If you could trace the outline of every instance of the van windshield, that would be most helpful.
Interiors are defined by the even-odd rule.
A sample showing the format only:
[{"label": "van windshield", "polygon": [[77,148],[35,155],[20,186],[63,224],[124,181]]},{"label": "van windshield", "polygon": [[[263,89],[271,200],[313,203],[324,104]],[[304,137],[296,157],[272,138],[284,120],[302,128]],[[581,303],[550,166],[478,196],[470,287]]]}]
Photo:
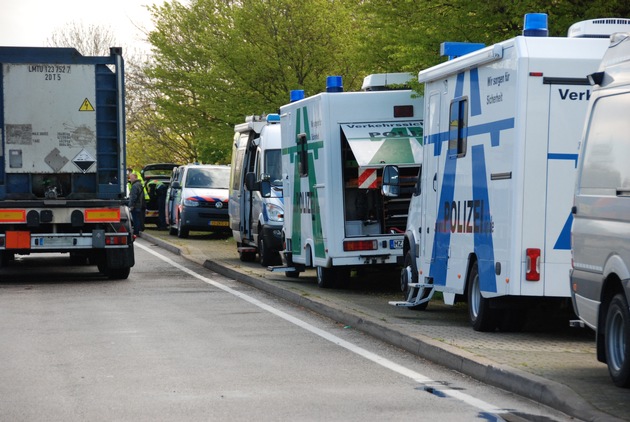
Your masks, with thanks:
[{"label": "van windshield", "polygon": [[268,174],[270,176],[270,180],[273,185],[282,185],[282,178],[281,149],[274,149],[272,150],[267,150],[265,153],[265,165],[264,174]]},{"label": "van windshield", "polygon": [[229,187],[230,168],[190,168],[187,174],[185,186],[192,188],[203,188],[226,189],[230,188]]}]

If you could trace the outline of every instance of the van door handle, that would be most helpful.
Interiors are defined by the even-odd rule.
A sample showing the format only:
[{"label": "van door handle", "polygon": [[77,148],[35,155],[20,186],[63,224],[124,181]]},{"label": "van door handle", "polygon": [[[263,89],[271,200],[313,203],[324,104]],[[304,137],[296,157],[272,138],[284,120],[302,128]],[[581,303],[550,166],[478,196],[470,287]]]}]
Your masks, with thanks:
[{"label": "van door handle", "polygon": [[436,193],[437,191],[437,173],[435,173],[433,180],[433,188]]}]

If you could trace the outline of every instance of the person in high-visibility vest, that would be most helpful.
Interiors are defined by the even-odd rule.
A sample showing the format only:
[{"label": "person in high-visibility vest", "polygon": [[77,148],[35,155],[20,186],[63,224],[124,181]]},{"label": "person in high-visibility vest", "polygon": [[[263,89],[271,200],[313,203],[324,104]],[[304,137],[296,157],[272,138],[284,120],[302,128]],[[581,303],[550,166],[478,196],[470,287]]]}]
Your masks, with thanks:
[{"label": "person in high-visibility vest", "polygon": [[129,194],[131,187],[131,183],[129,182],[129,178],[132,173],[136,175],[137,179],[142,183],[144,193],[145,201],[149,201],[149,196],[143,179],[140,172],[136,170],[133,170],[133,168],[128,166],[127,171],[128,182],[127,187],[127,193]]}]

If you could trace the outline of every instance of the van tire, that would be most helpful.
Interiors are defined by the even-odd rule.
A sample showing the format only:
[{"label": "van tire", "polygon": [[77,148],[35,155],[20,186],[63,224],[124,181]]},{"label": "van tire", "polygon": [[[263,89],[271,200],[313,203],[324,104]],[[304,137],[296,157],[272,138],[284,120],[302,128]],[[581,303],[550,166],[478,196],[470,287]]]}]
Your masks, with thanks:
[{"label": "van tire", "polygon": [[630,312],[628,308],[628,303],[624,295],[621,293],[615,295],[610,302],[606,315],[605,326],[605,349],[606,359],[610,375],[615,385],[626,388],[630,386]]},{"label": "van tire", "polygon": [[260,264],[264,267],[268,266],[273,265],[277,262],[277,255],[276,251],[268,247],[261,230],[259,228],[258,247],[258,251],[260,259]]},{"label": "van tire", "polygon": [[177,228],[177,237],[180,238],[188,238],[189,234],[189,229],[181,224],[181,221],[180,221]]},{"label": "van tire", "polygon": [[316,268],[317,279],[317,283],[320,288],[330,288],[335,287],[337,275],[334,267],[329,268],[318,266]]},{"label": "van tire", "polygon": [[496,331],[497,326],[497,310],[490,307],[489,299],[484,298],[481,294],[477,260],[473,264],[468,277],[467,287],[467,292],[469,316],[470,323],[475,331],[486,332]]}]

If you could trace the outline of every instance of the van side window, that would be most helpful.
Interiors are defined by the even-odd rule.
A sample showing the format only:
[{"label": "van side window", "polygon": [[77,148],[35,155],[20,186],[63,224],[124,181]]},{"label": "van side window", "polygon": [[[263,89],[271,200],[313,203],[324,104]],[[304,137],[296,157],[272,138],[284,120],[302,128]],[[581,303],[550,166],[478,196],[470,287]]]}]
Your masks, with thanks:
[{"label": "van side window", "polygon": [[245,152],[244,148],[241,148],[236,151],[235,159],[233,164],[234,168],[232,184],[232,189],[236,191],[240,191],[241,181],[242,183],[243,157]]},{"label": "van side window", "polygon": [[630,188],[630,167],[627,162],[630,152],[630,120],[627,114],[630,107],[630,93],[614,95],[599,98],[593,107],[586,136],[582,172],[579,184],[579,189],[602,189],[611,190],[610,194],[615,196],[615,190],[622,188]]},{"label": "van side window", "polygon": [[301,177],[308,176],[308,145],[307,141],[306,134],[302,133],[298,135],[297,142],[297,149],[299,172]]},{"label": "van side window", "polygon": [[461,97],[455,99],[451,102],[449,118],[449,132],[448,157],[463,157],[466,155],[467,141],[467,123],[468,101],[467,97]]}]

